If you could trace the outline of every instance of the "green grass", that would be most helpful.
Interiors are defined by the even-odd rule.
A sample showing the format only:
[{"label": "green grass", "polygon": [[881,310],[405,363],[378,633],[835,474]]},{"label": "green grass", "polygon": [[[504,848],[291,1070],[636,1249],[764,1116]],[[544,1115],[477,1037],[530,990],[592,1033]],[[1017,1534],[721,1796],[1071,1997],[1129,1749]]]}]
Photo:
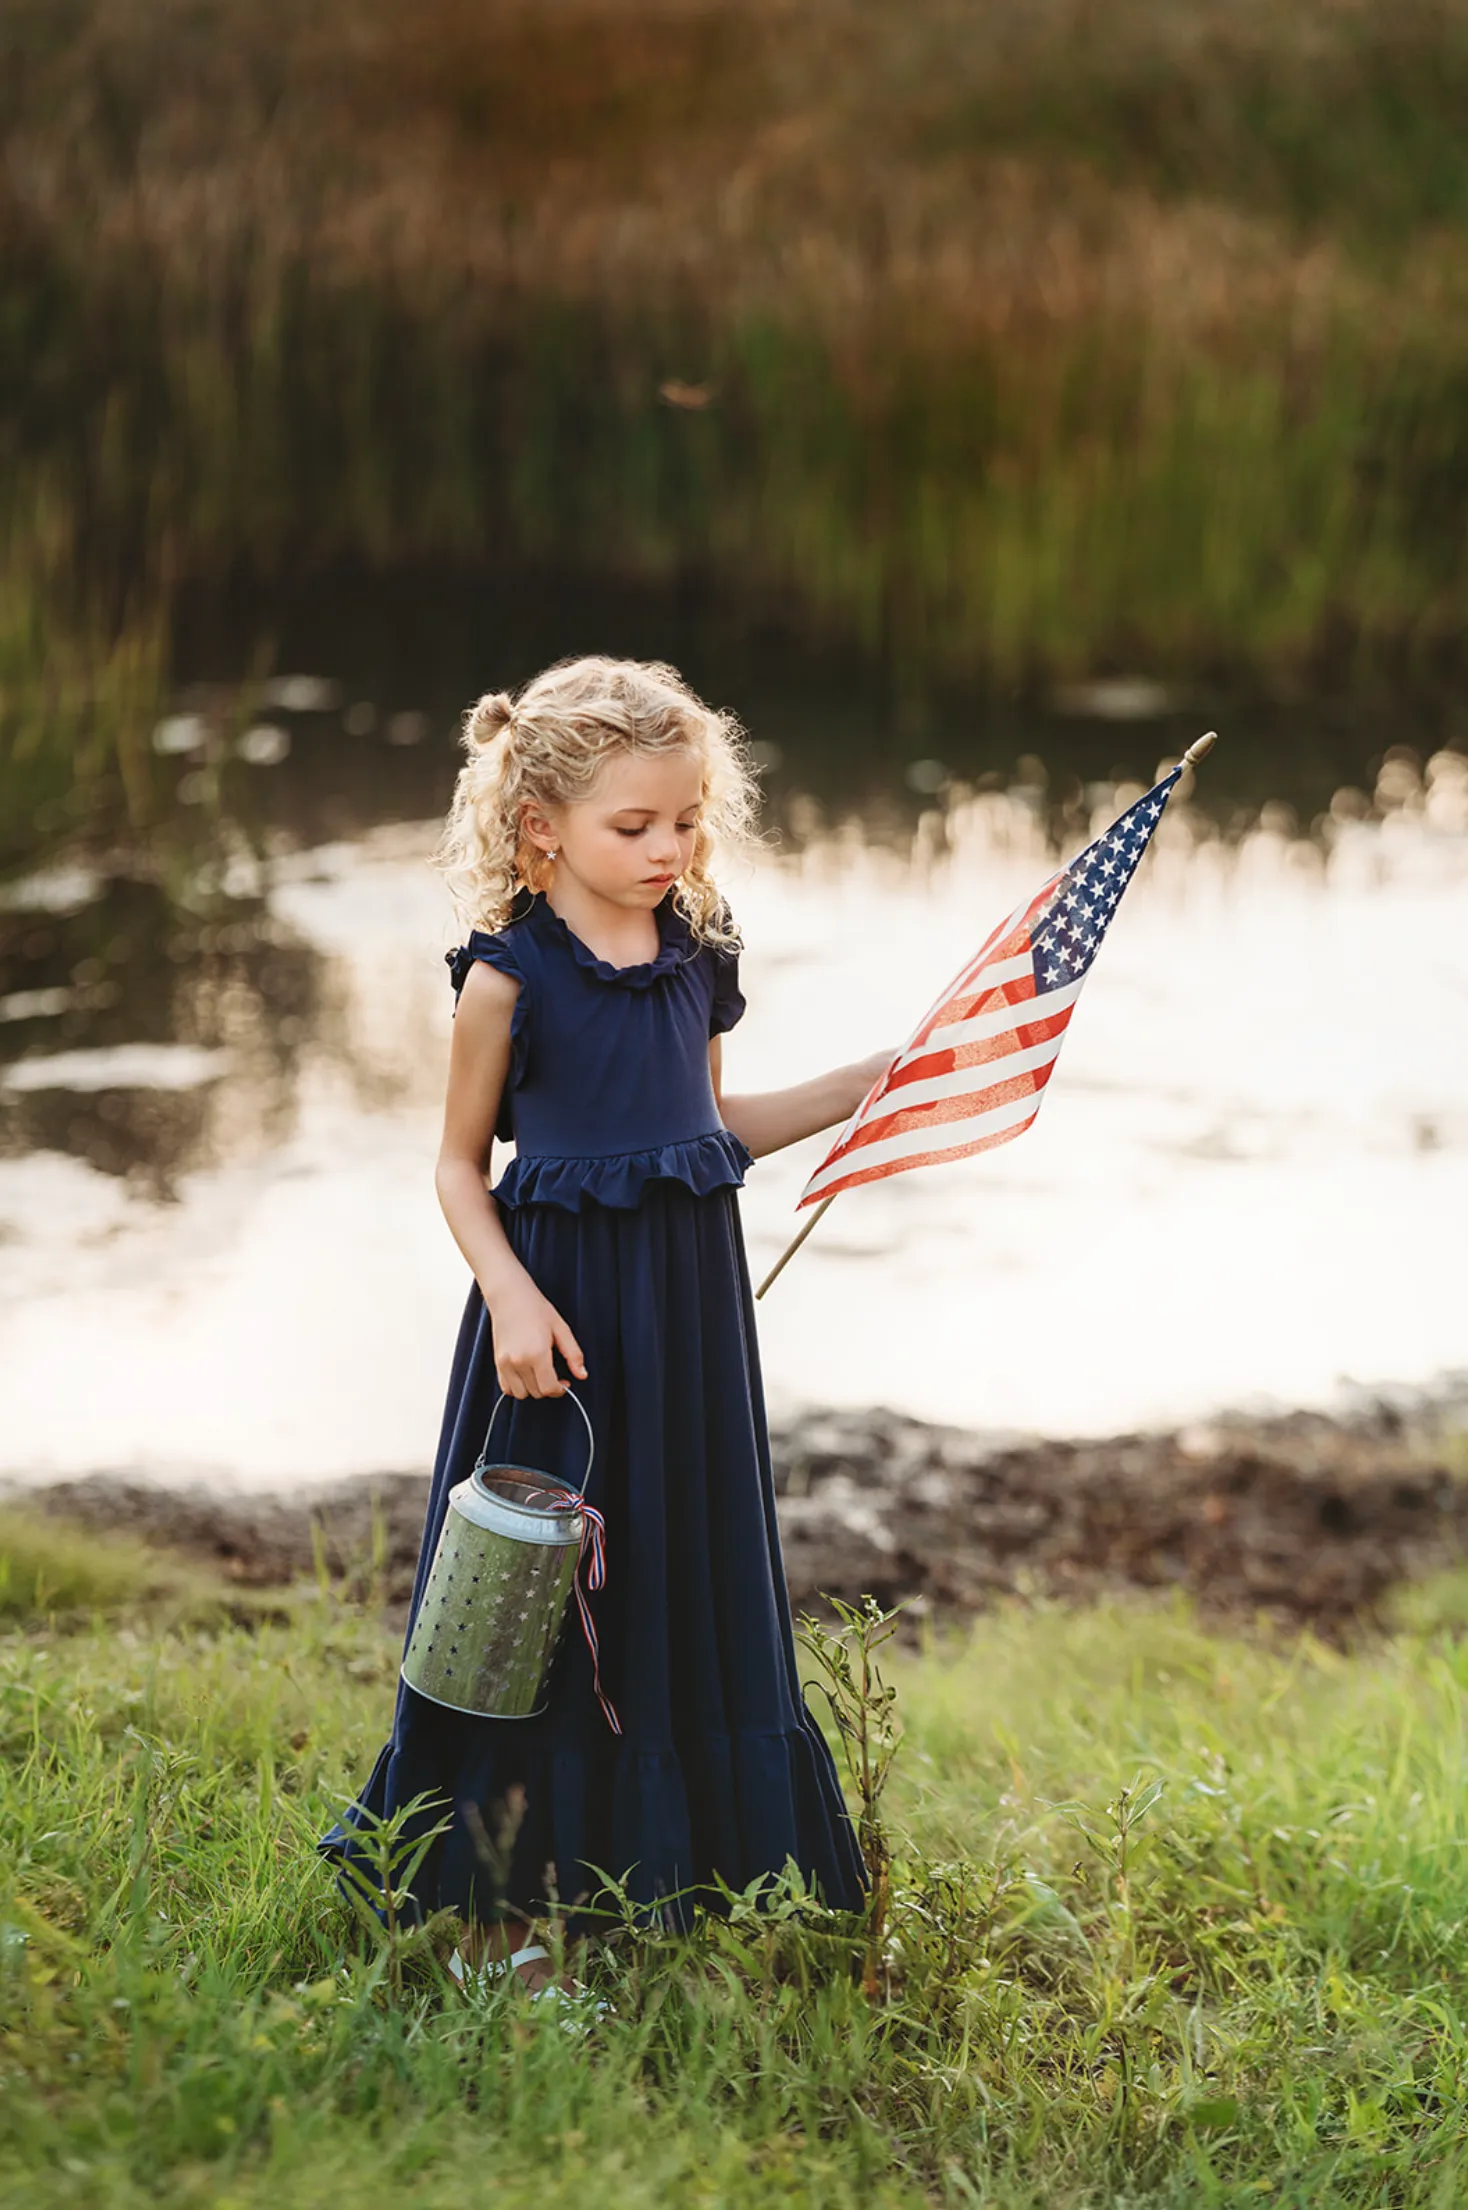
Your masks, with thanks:
[{"label": "green grass", "polygon": [[289,1596],[228,1589],[217,1576],[187,1556],[113,1532],[101,1538],[33,1506],[12,1502],[0,1505],[0,1631],[17,1628],[74,1631],[88,1623],[139,1624],[154,1630],[186,1625],[213,1626],[230,1617],[248,1625],[268,1616],[289,1616]]},{"label": "green grass", "polygon": [[113,1614],[129,1605],[147,1605],[176,1574],[141,1544],[114,1537],[101,1545],[38,1513],[10,1506],[0,1513],[0,1622],[9,1627],[18,1623],[70,1621],[95,1614]]},{"label": "green grass", "polygon": [[98,1566],[90,1624],[21,1623],[0,1644],[3,1984],[0,2192],[15,2206],[173,2204],[304,2206],[392,2196],[442,2206],[731,2204],[1084,2206],[1238,2204],[1450,2206],[1468,2192],[1464,1695],[1468,1649],[1451,1627],[1409,1633],[1355,1654],[1209,1635],[1181,1610],[1006,1611],[894,1667],[907,1729],[888,1805],[897,1851],[894,1912],[878,1994],[863,1995],[849,1927],[786,1905],[675,1941],[631,1935],[606,1949],[600,1972],[618,2011],[581,2046],[507,1990],[471,2006],[418,1958],[395,1998],[383,1953],[354,1926],[310,1851],[378,1744],[390,1707],[397,1650],[374,1620],[318,1593],[289,1624],[159,1626],[111,1568]]}]

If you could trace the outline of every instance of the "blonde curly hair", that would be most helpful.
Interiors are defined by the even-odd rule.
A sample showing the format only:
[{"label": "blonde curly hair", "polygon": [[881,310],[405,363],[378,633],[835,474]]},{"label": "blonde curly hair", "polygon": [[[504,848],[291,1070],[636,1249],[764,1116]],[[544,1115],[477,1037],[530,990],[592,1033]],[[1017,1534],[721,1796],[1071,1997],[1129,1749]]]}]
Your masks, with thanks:
[{"label": "blonde curly hair", "polygon": [[523,833],[524,808],[567,805],[585,799],[604,761],[618,752],[665,754],[686,748],[703,764],[703,806],[690,863],[672,893],[696,940],[733,948],[739,941],[710,870],[716,853],[756,846],[759,790],[745,735],[734,716],[706,706],[670,665],[588,656],[556,662],[512,696],[504,692],[486,694],[465,714],[462,741],[466,752],[434,863],[445,877],[461,922],[493,932],[505,926],[518,890],[546,888],[552,863]]}]

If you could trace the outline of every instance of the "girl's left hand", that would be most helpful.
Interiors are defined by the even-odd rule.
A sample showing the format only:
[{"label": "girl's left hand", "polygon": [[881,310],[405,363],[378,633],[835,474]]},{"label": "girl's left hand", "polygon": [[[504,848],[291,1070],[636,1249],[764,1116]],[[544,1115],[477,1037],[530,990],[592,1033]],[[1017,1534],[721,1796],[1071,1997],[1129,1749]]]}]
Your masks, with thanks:
[{"label": "girl's left hand", "polygon": [[903,1046],[892,1046],[881,1050],[852,1065],[850,1071],[854,1085],[850,1111],[855,1111],[879,1077],[884,1073]]}]

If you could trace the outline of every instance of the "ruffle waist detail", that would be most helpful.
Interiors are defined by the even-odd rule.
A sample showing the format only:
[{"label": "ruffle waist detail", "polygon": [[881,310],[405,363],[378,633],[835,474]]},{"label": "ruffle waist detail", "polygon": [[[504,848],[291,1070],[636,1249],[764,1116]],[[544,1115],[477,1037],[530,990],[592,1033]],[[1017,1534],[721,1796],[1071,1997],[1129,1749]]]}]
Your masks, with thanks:
[{"label": "ruffle waist detail", "polygon": [[639,1151],[602,1156],[516,1155],[492,1189],[497,1202],[508,1205],[553,1204],[578,1213],[592,1203],[618,1209],[636,1208],[649,1181],[675,1179],[700,1195],[725,1187],[740,1186],[755,1157],[732,1131],[722,1128],[696,1137]]}]

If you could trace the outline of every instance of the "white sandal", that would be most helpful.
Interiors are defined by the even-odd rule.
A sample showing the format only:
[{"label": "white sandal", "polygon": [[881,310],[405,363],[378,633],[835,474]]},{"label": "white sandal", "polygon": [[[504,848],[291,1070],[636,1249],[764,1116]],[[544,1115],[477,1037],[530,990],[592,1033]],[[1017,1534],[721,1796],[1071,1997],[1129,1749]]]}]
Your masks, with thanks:
[{"label": "white sandal", "polygon": [[448,1959],[448,1972],[459,1985],[467,1990],[482,1992],[494,1981],[503,1977],[523,1963],[548,1959],[549,1953],[542,1944],[533,1943],[524,1946],[511,1954],[507,1959],[485,1959],[476,1964],[469,1964],[460,1948],[456,1947]]},{"label": "white sandal", "polygon": [[[515,1951],[506,1960],[487,1959],[476,1965],[469,1964],[457,1946],[448,1958],[448,1969],[452,1978],[467,1991],[484,1992],[491,1983],[514,1971],[523,1963],[549,1959],[549,1952],[540,1943],[531,1943]],[[579,1985],[569,1992],[554,1979],[531,1994],[532,2002],[547,1998],[566,2009],[568,2014],[562,2022],[569,2027],[584,2028],[589,2018],[599,2018],[609,2013],[611,2006],[605,1999],[592,1997],[590,1991]]]}]

